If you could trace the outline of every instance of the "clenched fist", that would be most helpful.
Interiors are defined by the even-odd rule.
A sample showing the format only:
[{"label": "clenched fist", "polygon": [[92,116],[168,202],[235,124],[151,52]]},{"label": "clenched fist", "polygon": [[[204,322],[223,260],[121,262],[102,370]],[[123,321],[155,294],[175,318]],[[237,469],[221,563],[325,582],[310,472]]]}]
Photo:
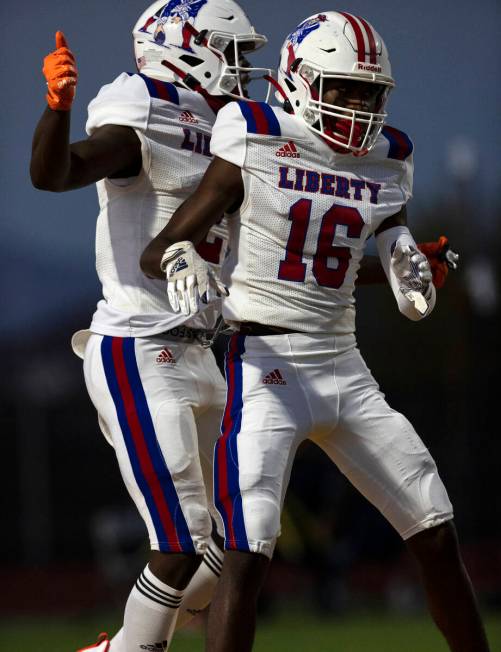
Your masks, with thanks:
[{"label": "clenched fist", "polygon": [[196,251],[192,243],[188,241],[183,241],[174,244],[166,249],[161,261],[160,267],[166,274],[168,299],[172,309],[176,313],[180,312],[184,315],[195,315],[202,309],[201,305],[210,303],[219,297],[228,295],[227,289],[208,264]]},{"label": "clenched fist", "polygon": [[46,97],[49,106],[52,110],[63,111],[70,111],[75,94],[78,74],[77,72],[75,58],[72,52],[68,49],[66,40],[64,35],[61,31],[57,31],[55,36],[56,44],[56,49],[44,58],[43,73],[47,81],[48,92]]}]

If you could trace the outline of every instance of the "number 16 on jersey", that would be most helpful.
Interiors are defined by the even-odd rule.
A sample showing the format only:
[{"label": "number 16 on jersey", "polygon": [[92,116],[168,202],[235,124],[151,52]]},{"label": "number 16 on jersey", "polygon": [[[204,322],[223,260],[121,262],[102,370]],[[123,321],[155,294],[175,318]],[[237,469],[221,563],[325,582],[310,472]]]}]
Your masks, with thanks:
[{"label": "number 16 on jersey", "polygon": [[[313,274],[319,286],[339,289],[344,281],[351,257],[350,247],[338,246],[333,245],[337,227],[342,225],[347,227],[347,236],[351,238],[360,238],[365,224],[360,213],[356,208],[333,204],[331,208],[323,215],[319,232],[316,251],[313,257]],[[280,261],[278,275],[280,279],[296,282],[305,282],[306,265],[303,261],[303,253],[309,226],[312,209],[312,200],[303,198],[296,202],[290,209],[288,218],[292,223],[286,249],[285,259]],[[338,264],[335,269],[328,266],[328,261],[333,258],[337,259]]]}]

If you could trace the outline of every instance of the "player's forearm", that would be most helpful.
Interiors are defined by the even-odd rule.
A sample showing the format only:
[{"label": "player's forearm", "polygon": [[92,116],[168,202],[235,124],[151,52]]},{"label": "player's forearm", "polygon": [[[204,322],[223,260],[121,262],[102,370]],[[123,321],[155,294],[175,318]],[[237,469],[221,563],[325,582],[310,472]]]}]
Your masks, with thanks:
[{"label": "player's forearm", "polygon": [[[140,260],[140,265],[141,269],[146,276],[150,278],[164,279],[165,275],[160,268],[160,264],[164,253],[167,248],[179,240],[173,240],[170,232],[165,229],[156,236],[145,249],[142,254]],[[181,239],[193,241],[189,237]]]},{"label": "player's forearm", "polygon": [[47,107],[42,116],[37,126],[34,134],[30,170],[31,179],[34,186],[39,189],[56,192],[65,191],[71,165],[71,155],[69,139],[70,133],[70,111],[55,111]]},{"label": "player's forearm", "polygon": [[140,263],[142,271],[149,277],[162,279],[166,277],[160,268],[161,260],[166,249],[177,242],[188,241],[196,245],[200,243],[206,235],[211,226],[218,222],[224,213],[236,211],[241,204],[244,190],[240,168],[215,156],[195,193],[184,202],[176,211],[167,225],[150,244],[142,254]]},{"label": "player's forearm", "polygon": [[224,210],[218,202],[214,205],[201,207],[199,203],[197,193],[184,202],[174,214],[169,223],[151,242],[146,248],[141,256],[140,265],[143,272],[150,278],[164,279],[165,275],[159,267],[165,250],[173,244],[183,241],[190,241],[196,246],[203,240],[212,225],[219,221]]}]

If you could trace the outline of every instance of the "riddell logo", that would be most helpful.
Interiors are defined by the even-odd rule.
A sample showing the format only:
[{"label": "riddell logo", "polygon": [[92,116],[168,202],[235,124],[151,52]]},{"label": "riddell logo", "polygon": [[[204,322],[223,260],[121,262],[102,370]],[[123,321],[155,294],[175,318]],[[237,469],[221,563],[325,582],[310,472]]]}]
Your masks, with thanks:
[{"label": "riddell logo", "polygon": [[360,62],[359,64],[358,62],[358,69],[361,70],[378,73],[382,71],[382,69],[380,65],[370,64]]},{"label": "riddell logo", "polygon": [[288,143],[283,146],[276,152],[276,156],[281,157],[300,158],[300,154],[297,150],[295,143],[293,141],[289,141]]},{"label": "riddell logo", "polygon": [[183,111],[179,117],[179,121],[192,124],[198,124],[199,121],[194,116],[190,111]]},{"label": "riddell logo", "polygon": [[139,646],[140,649],[149,652],[161,652],[167,649],[166,647],[168,642],[166,639],[165,641],[151,644],[144,644]]},{"label": "riddell logo", "polygon": [[283,378],[280,371],[276,368],[274,371],[266,375],[263,380],[263,384],[286,385],[287,383]]},{"label": "riddell logo", "polygon": [[169,348],[164,348],[160,353],[156,359],[157,364],[176,364],[176,362],[175,358]]}]

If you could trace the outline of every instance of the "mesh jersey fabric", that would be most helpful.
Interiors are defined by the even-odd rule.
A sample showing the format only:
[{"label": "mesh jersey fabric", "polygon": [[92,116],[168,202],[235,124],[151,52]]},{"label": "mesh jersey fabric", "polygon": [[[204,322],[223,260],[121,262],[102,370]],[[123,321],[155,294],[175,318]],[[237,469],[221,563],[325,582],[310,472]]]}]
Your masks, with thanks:
[{"label": "mesh jersey fabric", "polygon": [[409,146],[399,148],[385,135],[380,136],[373,150],[363,157],[335,153],[322,139],[308,130],[303,122],[279,108],[259,103],[232,102],[220,111],[213,129],[211,148],[213,154],[242,168],[245,196],[240,211],[229,220],[229,254],[224,263],[222,277],[231,294],[223,301],[223,316],[231,323],[252,321],[302,332],[344,334],[353,333],[355,328],[355,300],[353,295],[356,278],[366,241],[385,219],[397,213],[412,195],[412,145],[403,132],[391,133]]},{"label": "mesh jersey fabric", "polygon": [[[167,299],[165,282],[145,277],[139,266],[141,252],[164,227],[177,208],[196,188],[210,162],[210,138],[215,115],[204,99],[196,93],[135,74],[122,73],[110,84],[104,86],[89,106],[86,130],[89,135],[106,123],[134,128],[141,142],[142,170],[138,176],[127,180],[104,179],[96,183],[100,208],[96,233],[96,269],[103,288],[103,300],[99,302],[91,327],[92,331],[103,335],[124,336],[147,336],[159,333],[184,323],[194,328],[211,328],[215,322],[218,306],[212,306],[193,319],[186,321],[186,317],[172,312]],[[225,254],[227,238],[225,221],[213,228],[207,239],[209,261],[219,266]]]}]

